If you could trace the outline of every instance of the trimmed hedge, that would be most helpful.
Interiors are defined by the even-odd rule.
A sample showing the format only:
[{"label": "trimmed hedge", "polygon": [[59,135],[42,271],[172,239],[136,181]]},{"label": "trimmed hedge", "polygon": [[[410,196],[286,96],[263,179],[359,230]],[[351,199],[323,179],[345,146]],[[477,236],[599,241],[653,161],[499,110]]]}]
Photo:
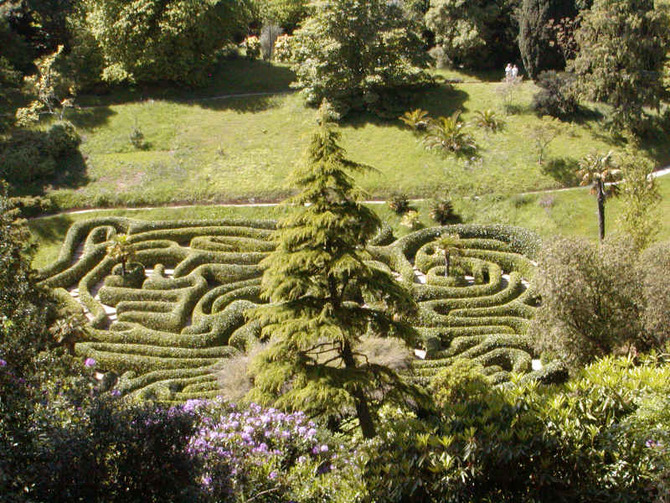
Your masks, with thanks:
[{"label": "trimmed hedge", "polygon": [[[271,238],[276,223],[264,220],[177,221],[145,222],[123,218],[101,218],[76,223],[69,231],[57,262],[41,272],[44,285],[67,288],[79,284],[80,300],[94,316],[88,342],[77,344],[77,353],[97,359],[99,368],[124,374],[119,387],[129,393],[170,403],[189,397],[211,396],[218,391],[215,371],[226,357],[248,350],[259,341],[261,325],[246,320],[245,312],[261,303],[261,261],[276,247]],[[505,226],[453,225],[420,230],[393,242],[390,228],[381,229],[369,248],[370,265],[395,274],[412,292],[420,307],[414,322],[429,360],[414,363],[414,381],[423,382],[456,357],[473,358],[485,365],[492,382],[508,380],[510,372],[529,371],[531,348],[524,334],[537,302],[531,289],[521,279],[532,279],[536,267],[532,261],[539,246],[539,238],[526,230]],[[148,278],[138,277],[133,289],[112,274],[119,264],[106,257],[109,241],[118,233],[127,233],[135,248],[137,261],[154,271]],[[443,233],[457,234],[463,239],[464,255],[453,262],[456,267],[474,278],[474,284],[454,285],[443,277],[444,259],[433,243]],[[117,321],[110,326],[103,304],[116,307]],[[416,270],[425,272],[427,284],[419,284]],[[503,271],[511,273],[507,283],[502,276]],[[166,275],[166,268],[174,269],[174,274]]]}]

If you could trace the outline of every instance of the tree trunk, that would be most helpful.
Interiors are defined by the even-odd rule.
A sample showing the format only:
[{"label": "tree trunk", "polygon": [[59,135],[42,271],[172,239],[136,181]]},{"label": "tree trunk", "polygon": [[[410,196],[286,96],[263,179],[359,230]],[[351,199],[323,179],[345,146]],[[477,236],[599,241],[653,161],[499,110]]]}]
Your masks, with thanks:
[{"label": "tree trunk", "polygon": [[446,250],[445,252],[445,278],[449,276],[450,268],[450,255]]},{"label": "tree trunk", "polygon": [[[364,438],[369,439],[376,437],[376,431],[369,407],[367,398],[362,390],[356,388],[352,393],[354,398],[356,411],[359,422]],[[342,356],[346,368],[351,369],[355,369],[357,366],[349,343],[345,343],[343,349]]]},{"label": "tree trunk", "polygon": [[605,197],[604,188],[602,180],[598,180],[598,185],[597,199],[598,207],[599,229],[599,235],[600,241],[604,240],[605,232]]}]

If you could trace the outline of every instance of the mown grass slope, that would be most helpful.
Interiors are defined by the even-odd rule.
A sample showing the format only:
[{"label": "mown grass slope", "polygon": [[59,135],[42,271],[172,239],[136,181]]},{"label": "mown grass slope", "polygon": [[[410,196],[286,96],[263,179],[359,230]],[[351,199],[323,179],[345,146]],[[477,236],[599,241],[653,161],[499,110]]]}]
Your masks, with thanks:
[{"label": "mown grass slope", "polygon": [[[77,187],[53,189],[49,193],[64,208],[202,202],[280,200],[292,190],[287,176],[301,157],[314,121],[314,110],[305,107],[301,96],[290,91],[291,71],[265,63],[237,60],[223,64],[212,78],[212,85],[197,91],[153,89],[131,92],[125,91],[101,97],[81,97],[80,103],[95,106],[74,111],[69,118],[77,124],[84,138],[81,149],[86,159],[85,182]],[[441,84],[417,97],[415,106],[426,109],[435,117],[461,110],[466,121],[471,121],[476,110],[494,109],[508,123],[501,134],[489,134],[472,127],[479,149],[476,159],[445,157],[426,150],[400,121],[383,121],[367,116],[352,117],[342,124],[342,144],[352,159],[374,166],[378,171],[361,176],[360,183],[372,198],[383,198],[399,190],[414,198],[447,191],[462,195],[497,193],[506,194],[559,187],[560,183],[537,164],[537,151],[530,136],[541,120],[529,109],[535,87],[530,81],[521,85],[511,103],[517,112],[506,116],[499,93],[502,83],[462,74],[463,83]],[[578,160],[585,153],[620,148],[594,118],[578,124],[564,123],[560,134],[547,148],[547,157]],[[128,139],[134,127],[144,134],[145,148],[137,149]],[[660,140],[649,146],[661,161],[668,157]],[[443,77],[454,78],[454,72],[443,72]]]}]

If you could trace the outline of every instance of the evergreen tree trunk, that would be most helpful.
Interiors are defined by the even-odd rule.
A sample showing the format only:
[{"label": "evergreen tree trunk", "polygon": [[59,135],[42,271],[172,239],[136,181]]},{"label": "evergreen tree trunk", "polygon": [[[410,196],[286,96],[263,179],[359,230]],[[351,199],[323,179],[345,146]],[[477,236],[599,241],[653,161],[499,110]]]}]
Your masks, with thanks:
[{"label": "evergreen tree trunk", "polygon": [[602,180],[598,180],[598,185],[597,201],[598,207],[599,229],[599,237],[600,241],[604,240],[605,234],[605,196],[603,184]]},{"label": "evergreen tree trunk", "polygon": [[449,276],[450,268],[450,257],[449,253],[445,251],[445,277],[447,277]]},{"label": "evergreen tree trunk", "polygon": [[[352,393],[354,398],[356,411],[359,422],[364,438],[369,439],[376,437],[376,431],[369,407],[367,398],[362,390],[357,388]],[[355,369],[357,366],[349,343],[345,343],[342,352],[343,360],[347,369]]]}]

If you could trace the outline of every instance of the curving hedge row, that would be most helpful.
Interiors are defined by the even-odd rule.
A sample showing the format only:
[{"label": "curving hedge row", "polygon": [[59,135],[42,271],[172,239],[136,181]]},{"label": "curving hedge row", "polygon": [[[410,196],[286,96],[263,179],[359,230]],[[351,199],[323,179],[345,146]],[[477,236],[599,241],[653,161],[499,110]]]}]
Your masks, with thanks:
[{"label": "curving hedge row", "polygon": [[[122,374],[117,387],[123,392],[171,403],[188,398],[210,396],[219,392],[217,374],[229,357],[249,350],[258,343],[262,327],[256,322],[247,320],[246,313],[261,303],[261,261],[276,247],[271,238],[276,223],[265,220],[239,220],[146,222],[123,218],[103,218],[78,222],[69,230],[57,262],[39,273],[45,286],[80,289],[77,304],[71,297],[67,302],[71,311],[81,304],[90,314],[92,328],[86,342],[77,344],[77,354],[95,359],[99,369]],[[389,228],[382,229],[369,248],[371,265],[393,273],[411,289],[420,309],[414,321],[420,336],[420,345],[427,351],[426,360],[417,360],[408,374],[421,384],[456,358],[472,358],[482,363],[493,382],[508,381],[512,372],[530,372],[531,346],[525,334],[529,319],[533,316],[536,299],[528,285],[535,272],[533,260],[540,242],[537,236],[522,229],[504,226],[457,225],[423,229],[395,241]],[[106,255],[109,242],[118,233],[127,233],[136,253],[134,259],[147,269],[146,275],[131,282],[119,276],[119,265]],[[458,234],[463,240],[464,256],[453,258],[452,276],[444,278],[444,259],[435,242],[443,234]],[[60,288],[58,297],[69,295]]]}]

